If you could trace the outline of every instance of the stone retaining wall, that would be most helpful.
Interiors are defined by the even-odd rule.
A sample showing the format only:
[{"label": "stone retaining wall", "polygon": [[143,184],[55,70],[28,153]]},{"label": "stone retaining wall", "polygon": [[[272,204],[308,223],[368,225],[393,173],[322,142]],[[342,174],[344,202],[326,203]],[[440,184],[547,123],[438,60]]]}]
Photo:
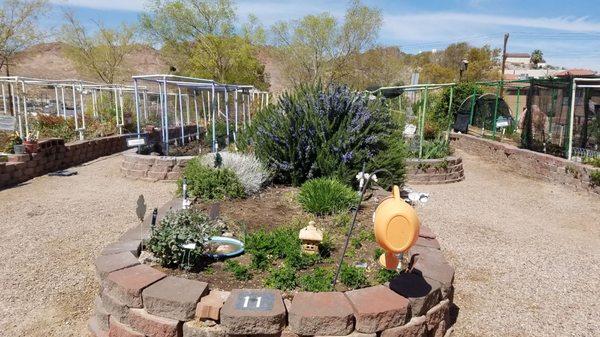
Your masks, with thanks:
[{"label": "stone retaining wall", "polygon": [[464,180],[464,172],[461,158],[457,157],[445,157],[447,158],[435,159],[419,159],[411,158],[406,160],[407,176],[408,183],[421,184],[440,184],[457,182]]},{"label": "stone retaining wall", "polygon": [[124,154],[122,163],[121,164],[121,171],[124,176],[129,178],[146,180],[150,181],[169,180],[175,180],[179,179],[188,161],[194,158],[193,156],[162,156],[140,155],[135,153],[135,150]]},{"label": "stone retaining wall", "polygon": [[[130,135],[116,135],[95,139],[71,142],[66,144],[63,139],[51,139],[43,140],[38,143],[39,148],[37,153],[18,155],[8,155],[8,162],[0,162],[0,189],[18,184],[41,175],[75,166],[105,156],[124,151],[128,148],[125,140],[134,136]],[[194,138],[197,129],[195,125],[184,126],[184,132]],[[156,131],[146,134],[150,142],[160,140],[160,131]],[[169,133],[171,138],[181,136],[181,127],[171,127]],[[204,135],[204,129],[200,133]]]},{"label": "stone retaining wall", "polygon": [[451,145],[468,153],[482,157],[490,161],[500,164],[509,169],[522,175],[552,182],[567,185],[582,190],[586,190],[600,194],[600,186],[591,186],[589,176],[592,171],[600,169],[580,163],[569,161],[563,158],[516,147],[512,145],[464,134],[450,134]]},{"label": "stone retaining wall", "polygon": [[[417,244],[409,251],[416,261],[412,272],[400,274],[388,284],[344,292],[325,292],[321,293],[297,292],[290,300],[274,289],[239,289],[229,292],[211,288],[209,284],[196,280],[171,276],[138,261],[142,239],[149,238],[149,218],[142,227],[132,228],[121,236],[120,240],[104,248],[95,262],[96,273],[100,283],[100,290],[95,301],[95,309],[88,325],[93,336],[211,337],[240,336],[325,336],[388,337],[411,336],[442,337],[451,335],[454,269],[445,261],[435,234],[423,226]],[[176,201],[162,207],[159,212],[160,216],[180,202]]]},{"label": "stone retaining wall", "polygon": [[39,142],[39,148],[38,153],[17,155],[9,155],[7,163],[0,163],[0,188],[11,186],[21,183],[38,176],[51,172],[68,168],[104,156],[123,151],[127,148],[126,141],[127,136],[123,135],[119,135],[90,140],[78,141],[71,143],[65,144],[63,139],[52,139],[44,140]]}]

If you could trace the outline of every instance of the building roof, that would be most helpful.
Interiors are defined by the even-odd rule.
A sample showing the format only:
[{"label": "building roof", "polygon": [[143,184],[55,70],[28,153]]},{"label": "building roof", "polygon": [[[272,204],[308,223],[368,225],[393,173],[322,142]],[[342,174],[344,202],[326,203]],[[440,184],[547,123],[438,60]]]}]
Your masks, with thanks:
[{"label": "building roof", "polygon": [[592,70],[575,68],[576,69],[570,69],[560,72],[555,76],[559,77],[588,77],[595,76],[596,72]]},{"label": "building roof", "polygon": [[530,58],[530,54],[526,53],[507,53],[506,56],[508,58]]}]

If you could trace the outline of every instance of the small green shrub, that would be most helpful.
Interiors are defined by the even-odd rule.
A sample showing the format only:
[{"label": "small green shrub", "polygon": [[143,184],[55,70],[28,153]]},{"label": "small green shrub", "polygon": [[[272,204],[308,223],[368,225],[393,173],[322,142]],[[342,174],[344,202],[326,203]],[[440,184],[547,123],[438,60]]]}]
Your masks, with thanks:
[{"label": "small green shrub", "polygon": [[586,157],[583,159],[583,163],[597,167],[600,167],[600,157]]},{"label": "small green shrub", "polygon": [[315,178],[307,181],[302,185],[298,196],[298,200],[304,210],[311,213],[319,215],[336,213],[346,211],[357,202],[358,197],[355,191],[338,180],[333,178]]},{"label": "small green shrub", "polygon": [[288,265],[296,269],[304,269],[314,265],[320,261],[321,256],[317,254],[307,254],[300,251],[300,248],[298,251],[294,250],[287,253],[285,260]]},{"label": "small green shrub", "polygon": [[363,287],[368,286],[368,282],[367,278],[365,274],[365,269],[356,267],[343,263],[340,273],[340,281],[349,288],[352,289],[362,288]]},{"label": "small green shrub", "polygon": [[319,247],[319,254],[322,258],[326,258],[330,257],[332,252],[334,249],[334,245],[330,235],[326,232],[323,235],[323,240],[320,242]]},{"label": "small green shrub", "polygon": [[270,260],[268,255],[263,251],[256,251],[252,256],[252,260],[251,264],[252,268],[259,270],[266,270],[270,264]]},{"label": "small green shrub", "polygon": [[252,279],[252,275],[249,268],[246,266],[241,265],[240,263],[234,260],[227,260],[225,264],[225,270],[231,272],[234,276],[236,280],[242,281],[246,281]]},{"label": "small green shrub", "polygon": [[373,259],[376,261],[378,261],[380,256],[385,252],[382,248],[376,248],[373,253]]},{"label": "small green shrub", "polygon": [[600,186],[600,170],[596,170],[592,172],[591,172],[589,176],[590,176],[590,184],[593,186]]},{"label": "small green shrub", "polygon": [[[240,198],[245,196],[245,189],[233,171],[226,168],[212,168],[202,164],[197,158],[189,162],[185,169],[183,176],[187,178],[188,192],[190,197],[196,197],[205,200],[221,200],[227,198]],[[182,178],[178,182],[180,192],[181,192]]]},{"label": "small green shrub", "polygon": [[[174,266],[188,268],[195,264],[202,256],[204,252],[205,245],[211,236],[218,234],[218,229],[209,219],[206,215],[201,212],[196,210],[189,209],[169,213],[162,219],[157,227],[154,231],[148,243],[148,248],[160,261],[163,266],[173,267]],[[184,249],[182,245],[190,243],[196,244],[196,248],[192,250]]]},{"label": "small green shrub", "polygon": [[332,291],[333,272],[331,270],[319,267],[314,269],[313,273],[304,275],[299,278],[298,282],[303,291],[318,292]]},{"label": "small green shrub", "polygon": [[247,235],[245,243],[245,248],[248,253],[255,255],[263,253],[270,259],[276,258],[283,259],[290,255],[299,254],[301,250],[301,242],[298,236],[298,229],[292,227],[287,226],[283,227],[279,227],[271,231],[259,230]]},{"label": "small green shrub", "polygon": [[281,290],[292,290],[297,286],[297,282],[296,271],[293,267],[286,265],[279,268],[272,268],[265,282],[266,287],[275,288]]},{"label": "small green shrub", "polygon": [[342,212],[333,215],[332,220],[333,225],[346,228],[350,223],[352,219],[350,213],[346,212]]},{"label": "small green shrub", "polygon": [[390,282],[394,277],[398,275],[398,272],[394,270],[389,270],[384,268],[380,268],[377,272],[375,279],[378,284],[382,284],[388,282]]}]

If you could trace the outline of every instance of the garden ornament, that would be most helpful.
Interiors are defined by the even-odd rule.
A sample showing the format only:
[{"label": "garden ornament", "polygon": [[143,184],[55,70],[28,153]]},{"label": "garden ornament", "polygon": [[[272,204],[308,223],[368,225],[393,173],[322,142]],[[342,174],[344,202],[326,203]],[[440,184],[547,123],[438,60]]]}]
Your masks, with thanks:
[{"label": "garden ornament", "polygon": [[299,238],[302,242],[302,249],[304,253],[310,254],[314,254],[319,252],[319,245],[323,239],[323,231],[318,229],[314,226],[316,222],[310,221],[308,225],[300,230],[299,234]]},{"label": "garden ornament", "polygon": [[187,189],[187,180],[184,176],[183,178],[182,183],[182,209],[188,209],[191,204],[191,202],[188,198]]},{"label": "garden ornament", "polygon": [[402,254],[412,247],[418,238],[420,223],[415,209],[403,200],[400,196],[400,191],[398,186],[394,186],[392,196],[385,198],[378,206],[373,217],[374,221],[374,229],[376,241],[386,252],[379,257],[379,263],[387,269],[394,270],[398,268],[400,261],[397,254]]}]

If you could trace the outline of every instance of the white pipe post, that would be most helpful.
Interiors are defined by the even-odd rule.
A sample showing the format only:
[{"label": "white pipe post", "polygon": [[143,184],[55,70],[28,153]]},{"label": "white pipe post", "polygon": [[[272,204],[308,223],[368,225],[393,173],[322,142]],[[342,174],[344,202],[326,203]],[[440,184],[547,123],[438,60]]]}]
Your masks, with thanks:
[{"label": "white pipe post", "polygon": [[120,107],[121,121],[121,134],[122,132],[122,128],[125,124],[124,117],[124,102],[122,88],[119,88],[118,90]]},{"label": "white pipe post", "polygon": [[164,96],[163,102],[165,109],[164,107],[165,128],[165,139],[166,153],[164,154],[168,155],[169,151],[169,132],[168,111],[168,97],[167,84],[166,77],[163,76]]},{"label": "white pipe post", "polygon": [[92,89],[92,100],[93,116],[96,117],[98,116],[97,109],[97,91],[94,89]]},{"label": "white pipe post", "polygon": [[18,121],[19,128],[19,132],[22,138],[26,137],[28,135],[25,135],[23,131],[23,127],[21,115],[20,98],[20,97],[16,92],[14,89],[16,87],[11,84],[10,83],[10,87],[12,94],[13,92],[13,110],[16,114]]},{"label": "white pipe post", "polygon": [[78,124],[77,111],[77,105],[76,94],[75,85],[73,82],[72,87],[72,94],[74,114],[75,125],[75,129],[78,130],[79,128]]},{"label": "white pipe post", "polygon": [[198,118],[199,120],[199,114],[197,100],[197,93],[195,89],[194,89],[193,93],[195,118],[197,133],[197,138],[198,142],[200,139],[200,128]]},{"label": "white pipe post", "polygon": [[1,87],[3,103],[3,113],[7,115],[8,114],[7,109],[7,105],[5,91],[5,85],[6,84],[2,83]]},{"label": "white pipe post", "polygon": [[572,82],[571,99],[569,127],[569,137],[568,142],[569,140],[567,158],[569,160],[573,159],[572,158],[572,151],[574,124],[575,106],[576,92],[577,86],[576,81],[574,78]]},{"label": "white pipe post", "polygon": [[119,130],[119,133],[121,133],[121,127],[119,121],[119,109],[117,89],[115,86],[113,89],[114,98],[115,110],[115,115],[116,119],[115,121],[116,125]]},{"label": "white pipe post", "polygon": [[83,94],[83,87],[81,81],[80,83],[80,102],[81,106],[82,122],[82,127],[83,131],[81,133],[81,138],[83,141],[84,135],[83,130],[84,132],[86,128],[85,117],[85,108]]},{"label": "white pipe post", "polygon": [[62,107],[63,113],[63,118],[67,119],[66,110],[66,106],[65,93],[64,86],[61,86]]},{"label": "white pipe post", "polygon": [[190,98],[189,91],[188,89],[188,94],[186,94],[186,111],[187,125],[190,125]]},{"label": "white pipe post", "polygon": [[216,109],[215,102],[215,85],[213,82],[211,85],[212,98],[211,101],[212,122],[212,151],[215,152],[217,151],[216,135],[215,116],[215,107]]},{"label": "white pipe post", "polygon": [[229,117],[229,108],[228,99],[229,93],[228,95],[227,87],[225,87],[224,96],[225,113],[226,123],[226,144],[228,147],[230,138]]},{"label": "white pipe post", "polygon": [[[200,91],[201,95],[202,107],[203,114],[204,124],[205,129],[208,130],[207,111],[206,107],[206,103],[204,99],[204,92],[202,91]],[[207,95],[208,97],[208,92]]]},{"label": "white pipe post", "polygon": [[148,118],[147,101],[148,97],[147,94],[147,90],[148,89],[144,90],[142,94],[143,106],[143,112],[145,120],[149,119]]},{"label": "white pipe post", "polygon": [[234,92],[234,117],[235,121],[234,136],[234,143],[237,144],[238,123],[238,89],[236,88]]},{"label": "white pipe post", "polygon": [[179,110],[180,120],[181,136],[181,140],[182,144],[181,145],[185,144],[185,129],[183,117],[183,108],[182,97],[181,88],[182,87],[178,86],[178,90]]},{"label": "white pipe post", "polygon": [[164,120],[164,109],[162,93],[162,87],[159,81],[158,83],[158,90],[159,88],[158,98],[160,110],[157,107],[157,112],[161,113],[160,114],[161,124],[161,139],[164,144],[166,126]]},{"label": "white pipe post", "polygon": [[[138,138],[139,140],[141,136],[140,134],[141,130],[140,125],[140,120],[139,101],[138,86],[137,79],[134,79],[134,93],[135,99],[134,99],[136,115],[137,139]],[[138,145],[138,153],[139,151],[140,145],[139,147]]]},{"label": "white pipe post", "polygon": [[[58,88],[55,84],[54,88],[55,92],[55,102],[57,114],[58,117],[60,114],[59,99],[58,92]],[[3,89],[4,92],[4,87],[1,89]],[[3,95],[4,95],[4,93],[3,91]]]},{"label": "white pipe post", "polygon": [[22,88],[23,99],[24,113],[25,131],[28,135],[29,133],[28,112],[27,107],[27,99],[25,86],[25,82],[21,80]]}]

